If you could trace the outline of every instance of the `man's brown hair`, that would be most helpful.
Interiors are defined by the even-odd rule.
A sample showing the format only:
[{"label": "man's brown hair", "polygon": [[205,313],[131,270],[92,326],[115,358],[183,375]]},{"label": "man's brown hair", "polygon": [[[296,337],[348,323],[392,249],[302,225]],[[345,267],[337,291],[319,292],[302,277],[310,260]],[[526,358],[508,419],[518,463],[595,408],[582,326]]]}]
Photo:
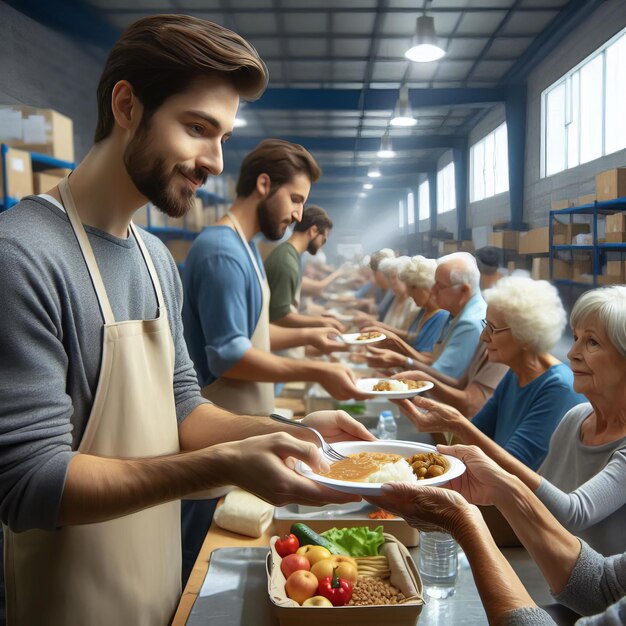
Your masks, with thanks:
[{"label": "man's brown hair", "polygon": [[304,232],[313,226],[317,226],[319,233],[323,233],[327,230],[332,229],[333,225],[332,220],[324,209],[318,206],[311,205],[304,208],[301,221],[296,223],[293,230],[299,232]]},{"label": "man's brown hair", "polygon": [[301,173],[307,175],[312,183],[316,182],[322,174],[321,168],[313,157],[303,146],[278,139],[266,139],[245,157],[241,165],[239,177],[236,188],[237,197],[247,198],[252,194],[256,187],[258,177],[262,174],[266,174],[271,180],[271,195],[281,186],[291,182],[296,175]]},{"label": "man's brown hair", "polygon": [[94,139],[96,143],[110,136],[114,120],[111,108],[112,89],[119,80],[128,80],[144,108],[143,124],[170,97],[186,90],[194,80],[202,76],[213,75],[227,75],[242,99],[255,100],[264,92],[268,79],[267,68],[252,45],[237,34],[219,25],[190,16],[166,14],[147,17],[136,21],[123,33],[110,52],[97,89],[98,118]]}]

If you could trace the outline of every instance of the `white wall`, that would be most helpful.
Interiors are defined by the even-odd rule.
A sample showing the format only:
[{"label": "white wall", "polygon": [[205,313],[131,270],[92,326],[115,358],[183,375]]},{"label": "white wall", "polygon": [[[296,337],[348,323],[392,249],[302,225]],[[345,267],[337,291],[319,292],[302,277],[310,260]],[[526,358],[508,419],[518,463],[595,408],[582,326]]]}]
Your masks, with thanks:
[{"label": "white wall", "polygon": [[540,178],[541,122],[541,93],[548,87],[626,26],[626,3],[622,0],[607,0],[580,26],[569,35],[529,76],[528,88],[526,158],[524,193],[524,220],[532,227],[547,225],[551,201],[578,197],[595,191],[595,175],[601,171],[626,164],[626,149],[547,178]]}]

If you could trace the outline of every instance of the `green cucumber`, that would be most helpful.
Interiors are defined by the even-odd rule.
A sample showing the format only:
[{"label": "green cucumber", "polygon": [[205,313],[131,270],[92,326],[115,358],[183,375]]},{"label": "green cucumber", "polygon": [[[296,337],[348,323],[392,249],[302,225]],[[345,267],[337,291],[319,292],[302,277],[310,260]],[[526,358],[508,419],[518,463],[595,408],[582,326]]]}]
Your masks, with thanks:
[{"label": "green cucumber", "polygon": [[296,536],[301,546],[310,545],[316,545],[324,547],[329,550],[331,554],[338,555],[350,556],[348,552],[342,547],[320,535],[303,523],[295,523],[290,527],[290,532]]}]

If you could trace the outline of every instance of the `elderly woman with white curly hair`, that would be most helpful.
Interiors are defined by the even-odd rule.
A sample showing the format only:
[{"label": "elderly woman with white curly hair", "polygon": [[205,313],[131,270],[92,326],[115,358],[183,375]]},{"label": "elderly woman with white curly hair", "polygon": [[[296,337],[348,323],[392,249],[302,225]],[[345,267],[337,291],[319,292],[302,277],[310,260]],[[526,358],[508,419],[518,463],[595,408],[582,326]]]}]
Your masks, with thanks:
[{"label": "elderly woman with white curly hair", "polygon": [[[528,467],[537,469],[546,456],[550,439],[559,422],[568,410],[583,400],[573,389],[573,375],[571,369],[548,353],[561,336],[566,322],[566,315],[556,289],[546,281],[537,281],[523,277],[506,277],[483,294],[488,306],[482,340],[486,345],[489,360],[507,365],[510,369],[500,382],[493,395],[470,421],[453,408],[444,406],[443,412],[431,410],[425,415],[416,410],[416,405],[432,409],[438,405],[425,400],[403,405],[420,430],[435,432],[451,432],[464,442],[487,448],[496,444]],[[453,419],[438,419],[441,414],[452,415]]]},{"label": "elderly woman with white curly hair", "polygon": [[393,258],[385,258],[380,261],[378,270],[384,274],[388,282],[394,297],[392,302],[380,325],[384,328],[395,330],[406,331],[417,314],[418,310],[413,300],[409,296],[407,289],[406,284],[399,279],[399,275],[406,266],[409,261],[409,257],[405,256]]},{"label": "elderly woman with white curly hair", "polygon": [[417,255],[410,258],[398,274],[399,279],[406,284],[408,294],[419,309],[419,312],[407,330],[399,332],[379,324],[363,329],[367,331],[383,331],[387,338],[380,347],[369,346],[370,358],[376,361],[372,366],[380,366],[381,361],[383,368],[396,366],[401,367],[405,365],[407,356],[424,363],[432,363],[432,352],[445,324],[449,317],[449,313],[438,306],[432,291],[435,282],[436,260]]}]

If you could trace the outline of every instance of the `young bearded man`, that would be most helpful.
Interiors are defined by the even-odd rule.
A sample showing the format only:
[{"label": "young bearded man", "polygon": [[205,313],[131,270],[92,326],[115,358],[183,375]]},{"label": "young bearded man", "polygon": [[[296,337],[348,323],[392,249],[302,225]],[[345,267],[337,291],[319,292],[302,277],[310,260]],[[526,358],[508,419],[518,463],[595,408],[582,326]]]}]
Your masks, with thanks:
[{"label": "young bearded man", "polygon": [[[98,88],[98,119],[94,146],[70,176],[45,195],[27,198],[0,216],[0,280],[5,330],[0,336],[0,514],[4,525],[8,624],[89,626],[100,625],[162,626],[170,622],[180,595],[180,498],[222,484],[236,484],[271,501],[329,502],[349,499],[296,475],[284,461],[299,457],[319,470],[323,463],[315,446],[282,432],[265,418],[235,416],[202,399],[184,341],[180,315],[182,292],[175,264],[160,241],[130,224],[133,212],[149,200],[171,216],[185,215],[201,182],[222,170],[222,144],[230,135],[240,97],[251,99],[263,93],[268,75],[255,50],[238,35],[214,24],[186,16],[152,16],[134,23],[121,37],[108,58]],[[368,437],[361,427],[337,411],[311,419],[331,438]]]}]

